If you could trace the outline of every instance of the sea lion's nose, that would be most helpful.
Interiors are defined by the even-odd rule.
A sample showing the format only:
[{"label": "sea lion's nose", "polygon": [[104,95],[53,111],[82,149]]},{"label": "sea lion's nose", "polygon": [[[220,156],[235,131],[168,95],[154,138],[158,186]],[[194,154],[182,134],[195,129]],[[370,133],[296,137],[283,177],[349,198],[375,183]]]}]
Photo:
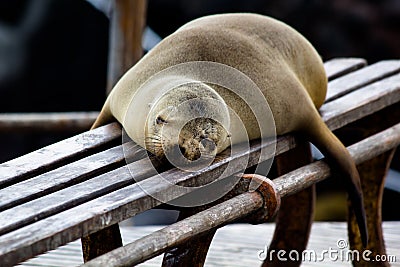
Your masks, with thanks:
[{"label": "sea lion's nose", "polygon": [[187,160],[192,161],[197,160],[202,155],[199,153],[195,153],[197,152],[193,150],[193,151],[189,149],[189,153],[188,150],[188,149],[183,146],[179,145],[179,148],[181,153]]},{"label": "sea lion's nose", "polygon": [[183,155],[185,156],[186,150],[186,148],[180,145],[179,146],[180,151],[182,154]]},{"label": "sea lion's nose", "polygon": [[200,141],[200,142],[203,147],[205,150],[210,152],[214,151],[216,147],[215,143],[211,139],[205,138]]}]

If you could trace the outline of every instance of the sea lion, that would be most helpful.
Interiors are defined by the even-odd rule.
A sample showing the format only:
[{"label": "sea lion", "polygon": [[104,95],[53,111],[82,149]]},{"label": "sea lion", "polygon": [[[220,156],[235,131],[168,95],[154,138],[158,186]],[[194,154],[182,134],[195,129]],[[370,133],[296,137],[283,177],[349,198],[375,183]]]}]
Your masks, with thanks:
[{"label": "sea lion", "polygon": [[[251,108],[252,103],[246,103],[233,92],[212,84],[200,83],[189,83],[177,87],[158,97],[156,102],[149,104],[153,107],[151,113],[144,107],[149,103],[145,101],[136,101],[135,118],[146,118],[146,136],[140,137],[134,128],[143,128],[143,125],[133,118],[133,114],[126,114],[133,99],[138,100],[138,90],[150,77],[170,67],[187,62],[204,61],[217,62],[234,68],[245,74],[259,87],[271,110],[275,121],[276,135],[297,132],[318,147],[328,160],[346,180],[348,192],[357,218],[363,244],[366,245],[368,237],[359,176],[355,165],[348,151],[323,122],[317,110],[324,102],[327,89],[327,79],[321,58],[311,44],[300,34],[289,26],[269,17],[253,14],[223,14],[204,17],[188,23],[166,38],[155,47],[124,75],[111,92],[98,118],[94,124],[94,128],[115,120],[119,121],[133,140],[145,147],[157,155],[162,156],[166,149],[180,149],[189,160],[195,160],[205,151],[212,155],[220,152],[230,145],[230,133],[235,134],[235,126],[229,125],[229,112],[223,103],[232,108],[242,120],[250,140],[260,138],[261,133]],[[168,131],[160,134],[163,126],[174,126],[174,120],[195,111],[199,114],[206,112],[212,119],[196,119],[182,127],[175,142],[167,143],[172,137],[165,137]],[[174,113],[175,105],[183,101],[195,99],[204,97],[218,101],[223,104],[213,106],[206,101],[195,100],[194,105],[189,105],[182,111]],[[242,88],[244,93],[251,95],[250,88]],[[148,111],[144,114],[140,114],[144,110]]]}]

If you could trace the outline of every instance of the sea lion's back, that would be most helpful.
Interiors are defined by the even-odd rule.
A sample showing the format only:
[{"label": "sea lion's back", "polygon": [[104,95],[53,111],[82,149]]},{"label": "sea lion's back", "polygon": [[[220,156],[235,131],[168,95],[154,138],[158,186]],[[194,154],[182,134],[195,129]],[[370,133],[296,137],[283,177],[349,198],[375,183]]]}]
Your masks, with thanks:
[{"label": "sea lion's back", "polygon": [[[245,56],[256,58],[260,60],[265,71],[269,71],[264,66],[282,64],[284,61],[288,66],[280,66],[283,68],[289,67],[304,86],[316,106],[320,107],[325,99],[327,87],[327,80],[322,60],[310,42],[294,29],[286,24],[270,17],[256,14],[244,13],[234,13],[230,14],[213,15],[200,18],[186,24],[177,30],[176,35],[181,35],[198,40],[197,42],[208,51],[203,53],[209,53],[208,60],[213,59],[212,55],[219,53],[229,53],[229,51],[220,51],[229,49],[232,54],[242,54],[240,60],[245,61],[250,59]],[[257,66],[253,66],[253,71],[258,72]],[[214,56],[217,58],[233,58],[231,57],[220,57]],[[211,48],[214,44],[219,47]],[[229,65],[229,62],[221,62]],[[202,48],[196,47],[197,51]],[[247,48],[248,52],[244,52]],[[248,75],[251,76],[249,71]]]}]

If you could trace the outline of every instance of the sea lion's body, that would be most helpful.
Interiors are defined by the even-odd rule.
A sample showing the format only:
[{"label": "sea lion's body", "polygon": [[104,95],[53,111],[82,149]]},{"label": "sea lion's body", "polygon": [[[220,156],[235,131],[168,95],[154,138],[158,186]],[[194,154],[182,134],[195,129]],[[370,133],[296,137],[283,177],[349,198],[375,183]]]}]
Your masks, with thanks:
[{"label": "sea lion's body", "polygon": [[[248,76],[257,84],[264,94],[273,113],[279,135],[299,129],[304,123],[293,117],[300,113],[315,113],[314,104],[318,109],[325,100],[327,81],[322,62],[317,53],[308,41],[294,30],[285,24],[264,16],[248,14],[234,14],[212,16],[196,20],[185,25],[165,39],[129,70],[119,82],[111,93],[102,112],[108,114],[100,120],[111,119],[110,114],[122,123],[130,101],[140,86],[152,76],[162,70],[180,63],[195,61],[209,61],[221,63],[236,68]],[[307,105],[302,105],[302,109],[308,108],[313,111],[306,110],[302,112],[298,110],[294,114],[290,112],[300,102],[307,102]],[[230,103],[226,103],[234,108],[237,101],[226,98]],[[250,133],[250,138],[257,138],[248,126]],[[246,124],[246,116],[243,116]],[[295,103],[290,101],[296,99]],[[303,90],[298,90],[300,86]]]},{"label": "sea lion's body", "polygon": [[[233,67],[247,75],[260,88],[270,107],[275,121],[276,133],[280,135],[291,132],[298,132],[317,146],[335,165],[341,174],[348,178],[350,190],[350,196],[356,211],[363,232],[365,228],[363,224],[362,198],[358,174],[350,155],[344,147],[329,130],[323,122],[317,110],[324,102],[327,88],[327,80],[323,65],[319,55],[308,41],[296,31],[283,23],[267,17],[253,14],[228,14],[204,17],[188,23],[166,38],[129,70],[117,84],[109,96],[103,109],[94,127],[102,125],[115,119],[124,124],[126,112],[131,101],[139,87],[155,74],[169,67],[182,63],[194,61],[210,61],[224,64]],[[237,112],[245,126],[250,139],[260,138],[260,132],[256,121],[249,108],[233,93],[216,86],[210,86],[218,92],[227,104]],[[134,139],[143,146],[143,141]]]}]

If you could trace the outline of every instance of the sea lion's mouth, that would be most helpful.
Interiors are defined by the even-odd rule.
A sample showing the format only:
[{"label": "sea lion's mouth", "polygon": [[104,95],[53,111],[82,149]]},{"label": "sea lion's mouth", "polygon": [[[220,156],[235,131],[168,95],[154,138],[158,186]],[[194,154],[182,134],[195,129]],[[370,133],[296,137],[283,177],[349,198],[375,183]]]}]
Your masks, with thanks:
[{"label": "sea lion's mouth", "polygon": [[[168,146],[164,147],[163,155],[160,156],[176,167],[188,170],[197,169],[202,166],[204,167],[209,165],[213,161],[215,157],[215,151],[207,151],[200,148],[201,147],[200,143],[197,148],[192,146],[189,147],[176,144],[177,145]],[[211,144],[206,144],[209,146],[214,146]]]},{"label": "sea lion's mouth", "polygon": [[187,158],[188,158],[187,155],[186,148],[182,146],[179,145],[179,149],[182,155],[183,155]]},{"label": "sea lion's mouth", "polygon": [[208,138],[205,138],[200,141],[200,150],[202,153],[206,153],[211,155],[215,151],[217,147],[215,142],[212,140]]},{"label": "sea lion's mouth", "polygon": [[173,152],[169,155],[172,160],[177,161],[188,161],[188,163],[198,160],[201,156],[201,154],[200,150],[192,147],[187,147],[180,145],[175,145],[173,149],[169,151],[171,151]]}]

